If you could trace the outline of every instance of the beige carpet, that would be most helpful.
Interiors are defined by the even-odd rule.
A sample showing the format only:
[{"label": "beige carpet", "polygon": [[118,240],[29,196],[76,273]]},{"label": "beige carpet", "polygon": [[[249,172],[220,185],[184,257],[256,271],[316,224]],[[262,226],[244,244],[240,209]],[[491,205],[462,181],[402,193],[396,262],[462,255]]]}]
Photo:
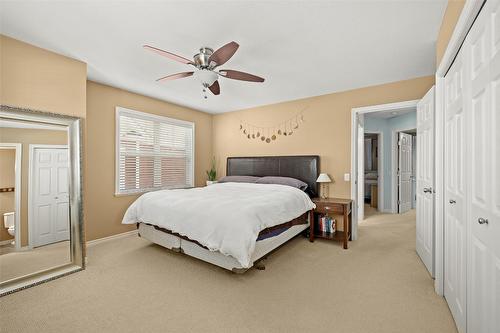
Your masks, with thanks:
[{"label": "beige carpet", "polygon": [[136,237],[129,237],[89,247],[89,266],[85,271],[7,296],[0,299],[0,324],[3,332],[285,332],[440,332],[457,332],[444,299],[434,293],[433,282],[415,253],[415,236],[414,211],[403,216],[378,214],[366,220],[360,228],[358,241],[352,242],[350,250],[342,250],[340,244],[326,241],[309,242],[303,238],[296,238],[268,258],[266,271],[251,270],[243,275],[236,275],[184,255],[174,253]]},{"label": "beige carpet", "polygon": [[17,252],[14,251],[0,255],[0,282],[6,281],[14,278],[19,277],[38,271],[69,263],[70,261],[70,245],[69,241],[62,241],[60,242],[51,244],[35,248],[31,250],[25,250]]}]

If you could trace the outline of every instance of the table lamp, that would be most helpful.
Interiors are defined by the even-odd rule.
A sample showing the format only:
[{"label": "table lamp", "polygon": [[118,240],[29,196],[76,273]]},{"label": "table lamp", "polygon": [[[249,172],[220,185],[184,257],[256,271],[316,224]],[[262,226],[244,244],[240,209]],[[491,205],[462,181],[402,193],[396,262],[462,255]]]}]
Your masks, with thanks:
[{"label": "table lamp", "polygon": [[321,184],[321,198],[326,199],[328,196],[329,190],[328,183],[332,182],[332,181],[329,176],[325,173],[321,173],[317,179],[316,182]]}]

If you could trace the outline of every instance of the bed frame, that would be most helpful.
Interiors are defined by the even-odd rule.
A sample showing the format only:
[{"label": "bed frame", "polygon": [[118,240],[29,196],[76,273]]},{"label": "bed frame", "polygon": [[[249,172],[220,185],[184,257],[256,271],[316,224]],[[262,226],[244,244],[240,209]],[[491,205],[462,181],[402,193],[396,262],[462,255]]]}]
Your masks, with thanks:
[{"label": "bed frame", "polygon": [[[226,175],[276,176],[291,177],[301,180],[308,184],[307,194],[311,197],[317,197],[317,186],[316,182],[319,172],[319,156],[270,156],[266,157],[227,157]],[[143,223],[138,223],[138,230],[139,236],[173,251],[183,253],[237,273],[244,273],[249,268],[243,268],[235,258],[223,254],[217,251],[211,251],[196,242],[157,227]],[[294,225],[278,235],[257,241],[252,258],[252,265],[264,270],[262,263],[256,265],[269,253],[309,228],[310,221],[306,220],[304,224]],[[308,220],[309,214],[306,214]]]}]

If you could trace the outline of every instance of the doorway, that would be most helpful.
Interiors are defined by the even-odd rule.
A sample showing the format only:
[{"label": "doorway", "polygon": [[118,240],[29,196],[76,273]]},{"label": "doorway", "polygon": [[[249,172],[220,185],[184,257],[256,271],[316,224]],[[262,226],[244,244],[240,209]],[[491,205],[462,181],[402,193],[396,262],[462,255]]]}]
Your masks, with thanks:
[{"label": "doorway", "polygon": [[[357,198],[355,207],[358,222],[364,221],[366,217],[375,213],[402,213],[416,207],[415,199],[414,178],[416,153],[412,150],[417,124],[417,101],[400,103],[355,109],[353,114],[356,125],[356,140],[353,145],[353,163],[355,171],[353,174],[354,182],[352,186],[353,197]],[[406,161],[404,173],[400,175],[406,177],[403,182],[399,184],[399,135],[400,131],[407,141],[405,158],[401,162]],[[400,195],[400,190],[405,193],[401,197],[404,201],[404,209],[399,209]]]},{"label": "doorway", "polygon": [[417,133],[416,128],[411,128],[407,129],[393,129],[392,138],[393,168],[392,173],[394,177],[392,184],[392,192],[396,194],[393,197],[393,201],[394,212],[399,214],[407,212],[412,209],[416,209],[416,180],[417,158],[416,145],[417,147]]},{"label": "doorway", "polygon": [[364,175],[363,179],[364,185],[363,199],[364,205],[364,217],[370,216],[378,212],[383,211],[384,203],[384,192],[383,157],[384,150],[383,143],[383,132],[381,131],[366,130],[364,134],[364,150],[363,154],[364,162]]},{"label": "doorway", "polygon": [[29,217],[29,244],[30,248],[43,246],[69,240],[69,158],[67,145],[34,145],[33,143],[30,147],[30,163],[29,186],[28,194],[30,199],[28,203],[30,216]]},{"label": "doorway", "polygon": [[22,147],[21,143],[0,143],[0,169],[2,170],[0,180],[0,215],[2,232],[0,232],[0,254],[7,253],[13,251],[17,251],[21,250],[20,231],[21,195],[21,169]]}]

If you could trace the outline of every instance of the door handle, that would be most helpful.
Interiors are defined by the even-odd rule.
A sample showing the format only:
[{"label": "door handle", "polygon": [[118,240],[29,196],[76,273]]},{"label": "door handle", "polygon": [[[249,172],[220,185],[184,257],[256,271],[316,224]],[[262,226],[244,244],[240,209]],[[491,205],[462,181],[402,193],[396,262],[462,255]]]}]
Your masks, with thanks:
[{"label": "door handle", "polygon": [[426,193],[432,193],[432,188],[428,187],[427,188],[423,188],[423,192]]},{"label": "door handle", "polygon": [[450,204],[454,204],[457,202],[455,200],[451,199],[449,201]]},{"label": "door handle", "polygon": [[488,222],[488,219],[485,219],[481,217],[479,218],[478,219],[478,223],[481,224],[488,224],[489,220]]}]

